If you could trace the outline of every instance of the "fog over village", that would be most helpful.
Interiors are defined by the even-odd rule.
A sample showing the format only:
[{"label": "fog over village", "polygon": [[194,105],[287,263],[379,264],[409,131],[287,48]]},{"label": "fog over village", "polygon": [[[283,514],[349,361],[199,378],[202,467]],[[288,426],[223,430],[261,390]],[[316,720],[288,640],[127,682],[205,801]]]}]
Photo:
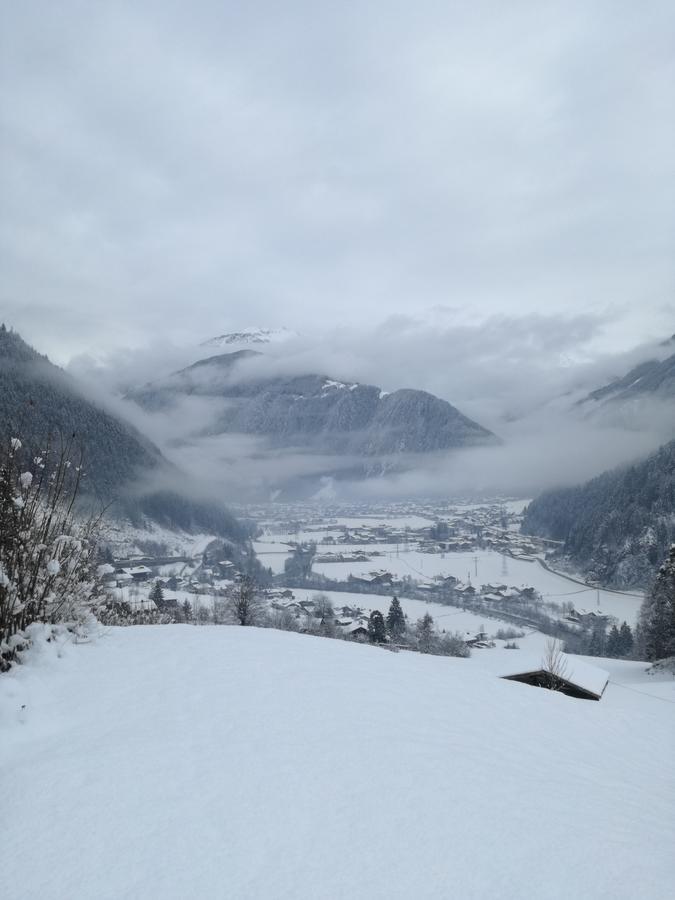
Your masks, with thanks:
[{"label": "fog over village", "polygon": [[207,898],[627,898],[670,898],[675,880],[675,267],[675,15],[670,3],[437,4],[194,3],[49,4],[39,0],[0,9],[0,783],[8,810],[0,850],[5,891],[36,900]]}]

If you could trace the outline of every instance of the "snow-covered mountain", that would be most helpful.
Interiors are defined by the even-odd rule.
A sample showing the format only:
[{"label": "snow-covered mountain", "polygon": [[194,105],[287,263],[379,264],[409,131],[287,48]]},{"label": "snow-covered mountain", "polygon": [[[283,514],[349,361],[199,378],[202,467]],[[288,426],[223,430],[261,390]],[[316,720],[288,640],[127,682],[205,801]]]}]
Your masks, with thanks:
[{"label": "snow-covered mountain", "polygon": [[148,519],[170,528],[178,528],[190,532],[198,530],[243,541],[247,532],[221,503],[196,499],[190,493],[187,477],[165,458],[157,446],[113,410],[104,407],[87,396],[80,383],[29,346],[17,333],[0,324],[0,421],[6,434],[17,435],[27,447],[42,447],[48,436],[75,436],[76,447],[83,450],[86,477],[82,481],[82,496],[99,504],[114,501],[108,510],[108,518],[121,518],[141,522]]},{"label": "snow-covered mountain", "polygon": [[199,345],[209,348],[228,348],[282,343],[296,337],[297,333],[285,328],[275,329],[267,329],[252,327],[238,331],[222,334],[204,341]]},{"label": "snow-covered mountain", "polygon": [[159,449],[127,422],[93,402],[85,395],[77,381],[32,348],[18,334],[2,325],[0,329],[0,420],[5,428],[19,435],[26,445],[34,446],[45,440],[49,434],[75,434],[85,450],[87,478],[82,481],[84,489],[105,500],[115,496],[139,475],[151,473],[168,464]]},{"label": "snow-covered mountain", "polygon": [[[639,413],[650,400],[666,408],[672,406],[675,413],[675,352],[665,358],[659,357],[647,360],[634,367],[630,371],[593,391],[578,402],[577,406],[586,414],[606,419],[621,417],[624,422],[629,421],[633,415],[639,425]],[[671,350],[675,345],[675,336],[662,343],[661,347]]]},{"label": "snow-covered mountain", "polygon": [[209,434],[238,433],[267,437],[276,447],[301,447],[319,452],[370,457],[434,452],[454,448],[498,443],[496,436],[464,415],[448,402],[424,391],[409,389],[386,392],[375,386],[338,380],[320,373],[290,376],[232,378],[233,370],[243,361],[261,355],[250,349],[206,358],[162,380],[130,393],[129,397],[148,410],[170,409],[187,396],[208,397],[219,401],[217,412],[208,429]]}]

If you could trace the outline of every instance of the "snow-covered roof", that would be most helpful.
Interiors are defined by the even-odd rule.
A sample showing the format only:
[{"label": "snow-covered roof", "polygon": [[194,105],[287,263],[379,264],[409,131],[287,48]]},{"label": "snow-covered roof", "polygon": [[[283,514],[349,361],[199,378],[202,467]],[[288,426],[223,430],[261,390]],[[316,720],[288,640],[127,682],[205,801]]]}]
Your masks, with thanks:
[{"label": "snow-covered roof", "polygon": [[[560,676],[563,680],[593,694],[601,696],[609,679],[609,674],[604,670],[591,664],[587,663],[572,655],[562,654],[562,663],[566,669]],[[541,671],[545,669],[543,655],[523,654],[519,651],[512,661],[505,660],[499,671],[500,677],[511,678]]]}]

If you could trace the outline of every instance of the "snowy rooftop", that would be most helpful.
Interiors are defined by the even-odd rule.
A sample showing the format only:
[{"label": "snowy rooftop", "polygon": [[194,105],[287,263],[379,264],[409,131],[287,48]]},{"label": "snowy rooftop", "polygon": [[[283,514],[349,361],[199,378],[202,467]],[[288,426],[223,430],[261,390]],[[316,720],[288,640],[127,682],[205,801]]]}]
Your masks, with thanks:
[{"label": "snowy rooftop", "polygon": [[[583,661],[575,656],[562,654],[562,660],[565,668],[561,676],[566,681],[593,694],[601,695],[609,679],[609,675],[605,670]],[[519,651],[507,651],[512,657],[502,660],[498,665],[500,677],[507,678],[540,671],[545,668],[543,655],[524,654]]]}]

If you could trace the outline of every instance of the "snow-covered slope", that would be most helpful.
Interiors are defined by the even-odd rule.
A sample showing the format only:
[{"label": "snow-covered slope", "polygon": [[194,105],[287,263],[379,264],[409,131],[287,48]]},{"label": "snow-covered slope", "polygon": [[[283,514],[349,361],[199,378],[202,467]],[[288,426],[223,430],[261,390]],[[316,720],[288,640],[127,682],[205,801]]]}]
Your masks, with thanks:
[{"label": "snow-covered slope", "polygon": [[25,900],[152,898],[312,898],[566,898],[666,898],[672,886],[672,849],[675,844],[672,702],[610,683],[601,702],[583,701],[499,679],[481,665],[479,653],[469,660],[428,657],[272,631],[221,627],[168,626],[111,630],[94,644],[69,646],[63,659],[36,659],[0,678],[0,768],[3,773],[3,835],[0,854],[5,881]]},{"label": "snow-covered slope", "polygon": [[270,344],[282,343],[298,336],[297,333],[285,328],[275,329],[267,329],[251,327],[239,331],[222,334],[202,342],[201,346],[221,348],[221,347],[230,348],[234,346],[240,347],[250,345]]}]

